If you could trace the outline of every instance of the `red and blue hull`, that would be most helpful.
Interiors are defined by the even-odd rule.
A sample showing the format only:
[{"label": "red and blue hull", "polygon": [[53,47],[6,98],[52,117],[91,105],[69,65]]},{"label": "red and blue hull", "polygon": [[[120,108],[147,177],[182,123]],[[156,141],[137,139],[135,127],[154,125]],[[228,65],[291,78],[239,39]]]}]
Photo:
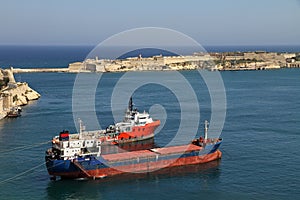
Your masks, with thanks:
[{"label": "red and blue hull", "polygon": [[92,156],[82,158],[78,158],[75,160],[71,160],[53,159],[46,156],[46,165],[50,176],[59,176],[62,178],[98,178],[109,177],[127,173],[147,173],[156,171],[164,168],[181,166],[202,164],[203,163],[207,163],[221,158],[222,154],[219,150],[221,140],[215,144],[208,145],[204,148],[196,145],[187,145],[172,147],[159,148],[152,150],[143,150],[132,152],[102,155],[98,157]]}]

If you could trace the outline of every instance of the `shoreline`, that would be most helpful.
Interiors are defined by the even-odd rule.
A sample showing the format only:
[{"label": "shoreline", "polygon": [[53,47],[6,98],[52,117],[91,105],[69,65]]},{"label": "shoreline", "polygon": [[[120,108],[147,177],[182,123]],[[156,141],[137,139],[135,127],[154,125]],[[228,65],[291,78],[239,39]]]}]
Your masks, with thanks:
[{"label": "shoreline", "polygon": [[[180,71],[178,72],[185,71],[205,70],[207,69],[191,69],[171,70],[146,70],[128,71],[113,71],[99,72],[83,71],[77,72],[69,71],[68,68],[59,68],[59,70],[54,70],[56,69],[51,68],[51,70],[39,70],[39,68],[34,68],[34,70],[30,69],[25,69],[17,68],[17,70],[13,72],[15,73],[13,74],[32,73],[66,73],[70,74],[89,73],[116,73],[135,72],[161,72]],[[219,70],[215,70],[213,71],[223,72],[227,72],[248,71],[268,71],[281,70],[296,69],[300,69],[300,68],[296,67],[289,68],[283,67],[279,68],[265,69],[254,69],[250,68],[240,69],[231,69]]]},{"label": "shoreline", "polygon": [[23,106],[28,104],[28,102],[33,101],[39,99],[41,95],[30,87],[27,82],[16,82],[12,69],[0,69],[0,120],[6,117],[6,116],[13,115],[10,117],[16,117],[20,116],[20,112],[21,110],[20,106]]},{"label": "shoreline", "polygon": [[138,71],[170,71],[195,70],[204,69],[210,71],[238,71],[261,70],[266,70],[288,68],[300,68],[300,53],[284,53],[260,51],[253,51],[251,52],[213,52],[209,53],[205,52],[196,52],[190,55],[180,56],[166,56],[158,55],[150,57],[144,57],[140,54],[136,57],[129,57],[122,59],[116,59],[112,60],[108,59],[99,59],[98,57],[85,59],[85,61],[69,63],[69,67],[61,68],[15,68],[11,67],[12,73],[34,73],[38,72],[73,73],[121,72]]}]

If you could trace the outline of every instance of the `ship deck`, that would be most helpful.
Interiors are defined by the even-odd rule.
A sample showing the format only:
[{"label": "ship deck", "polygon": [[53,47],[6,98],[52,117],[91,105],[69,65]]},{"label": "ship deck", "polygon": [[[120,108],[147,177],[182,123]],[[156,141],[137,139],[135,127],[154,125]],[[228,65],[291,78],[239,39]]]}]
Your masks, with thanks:
[{"label": "ship deck", "polygon": [[152,151],[159,154],[172,154],[187,152],[194,151],[198,151],[202,149],[202,147],[192,144],[187,145],[175,146],[170,147],[156,148],[150,150]]},{"label": "ship deck", "polygon": [[187,152],[195,151],[199,151],[203,148],[202,147],[195,145],[191,144],[189,145],[185,145],[169,147],[157,148],[146,150],[142,150],[130,152],[125,152],[121,153],[111,154],[102,155],[102,157],[106,160],[110,162],[113,162],[123,160],[128,160],[140,158],[151,157],[155,157],[158,155],[165,155],[182,153]]}]

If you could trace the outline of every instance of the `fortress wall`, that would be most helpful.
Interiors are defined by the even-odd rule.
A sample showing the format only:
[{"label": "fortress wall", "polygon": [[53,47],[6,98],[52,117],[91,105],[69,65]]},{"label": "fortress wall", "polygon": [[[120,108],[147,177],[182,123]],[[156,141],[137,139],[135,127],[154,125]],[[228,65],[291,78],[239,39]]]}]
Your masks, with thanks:
[{"label": "fortress wall", "polygon": [[4,118],[6,115],[6,113],[3,108],[3,99],[4,98],[0,97],[0,120]]},{"label": "fortress wall", "polygon": [[68,69],[71,71],[80,71],[78,70],[83,69],[84,66],[82,62],[76,62],[74,63],[70,63]]}]

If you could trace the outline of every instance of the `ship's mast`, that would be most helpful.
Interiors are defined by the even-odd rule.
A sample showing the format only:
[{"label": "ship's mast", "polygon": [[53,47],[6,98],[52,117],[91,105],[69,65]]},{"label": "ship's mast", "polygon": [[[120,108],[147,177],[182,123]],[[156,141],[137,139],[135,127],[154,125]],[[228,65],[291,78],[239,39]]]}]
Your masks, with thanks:
[{"label": "ship's mast", "polygon": [[85,126],[83,124],[81,119],[80,118],[78,119],[79,123],[79,139],[82,139],[82,133],[85,129]]},{"label": "ship's mast", "polygon": [[131,95],[128,106],[128,109],[131,113],[133,110],[133,104],[132,97]]},{"label": "ship's mast", "polygon": [[208,126],[209,124],[207,120],[205,120],[205,124],[204,131],[205,135],[204,139],[207,140],[208,138]]}]

